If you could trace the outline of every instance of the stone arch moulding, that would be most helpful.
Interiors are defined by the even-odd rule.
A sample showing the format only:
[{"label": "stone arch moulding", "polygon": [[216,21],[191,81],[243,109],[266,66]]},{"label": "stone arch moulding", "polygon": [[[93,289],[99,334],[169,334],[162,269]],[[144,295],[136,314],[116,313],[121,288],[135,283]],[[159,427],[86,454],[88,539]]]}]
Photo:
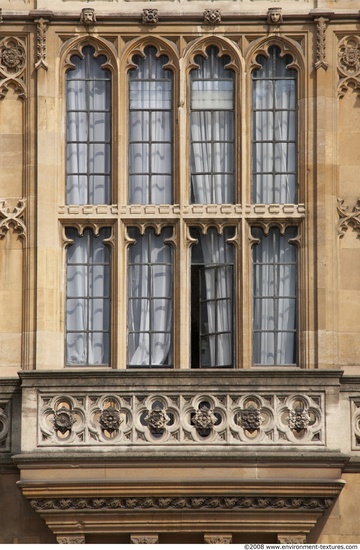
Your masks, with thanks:
[{"label": "stone arch moulding", "polygon": [[186,68],[188,73],[193,69],[199,68],[193,59],[199,55],[207,58],[206,49],[211,46],[216,46],[219,50],[219,56],[220,58],[226,55],[230,57],[230,61],[226,66],[227,69],[233,69],[237,77],[244,68],[244,64],[240,48],[227,38],[212,35],[197,39],[189,44],[184,51],[184,57],[186,60]]},{"label": "stone arch moulding", "polygon": [[121,68],[127,72],[128,70],[136,68],[136,66],[133,61],[134,56],[139,55],[145,58],[145,49],[150,46],[154,47],[157,51],[157,57],[164,55],[168,57],[168,61],[163,68],[172,70],[174,74],[174,78],[178,77],[179,65],[179,53],[174,44],[167,40],[158,36],[151,35],[145,37],[137,38],[127,44],[121,57]]},{"label": "stone arch moulding", "polygon": [[63,44],[59,52],[60,60],[60,65],[62,72],[62,78],[65,74],[67,69],[75,68],[71,62],[71,56],[76,55],[83,59],[82,49],[87,46],[92,46],[95,51],[95,58],[102,55],[107,58],[107,62],[101,68],[108,69],[112,72],[113,79],[116,75],[117,63],[117,53],[113,44],[105,39],[100,37],[88,36],[83,36],[79,37],[73,38]]}]

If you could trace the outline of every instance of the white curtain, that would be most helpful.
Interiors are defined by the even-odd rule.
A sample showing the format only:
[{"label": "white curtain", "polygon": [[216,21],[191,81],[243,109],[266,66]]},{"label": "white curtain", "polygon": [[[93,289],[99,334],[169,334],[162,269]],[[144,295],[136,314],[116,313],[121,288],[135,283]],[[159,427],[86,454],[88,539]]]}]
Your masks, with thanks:
[{"label": "white curtain", "polygon": [[100,56],[96,60],[93,56],[94,50],[90,47],[83,48],[84,60],[74,55],[71,60],[76,68],[67,72],[67,162],[66,167],[67,171],[66,204],[108,204],[111,199],[110,187],[111,157],[111,76],[109,70],[102,70],[101,66],[106,60],[104,56]]},{"label": "white curtain", "polygon": [[211,204],[234,203],[234,94],[233,71],[224,69],[227,62],[224,58],[217,58],[217,48],[209,48],[207,60],[200,56],[196,60],[200,68],[191,72],[191,116],[190,120],[191,142],[191,180],[192,202],[206,204]]},{"label": "white curtain", "polygon": [[134,204],[171,204],[172,198],[172,71],[162,69],[168,58],[164,56],[157,59],[155,48],[150,47],[145,50],[145,58],[137,57],[133,60],[137,65],[137,69],[129,71],[129,91],[130,101],[129,124],[129,203]]},{"label": "white curtain", "polygon": [[282,237],[278,229],[272,228],[266,237],[259,228],[253,228],[253,235],[260,240],[260,244],[254,246],[253,255],[253,293],[254,299],[253,322],[254,334],[253,341],[254,363],[264,365],[279,365],[296,363],[297,298],[297,253],[296,246],[289,244],[288,240],[296,236],[296,228],[288,228]]},{"label": "white curtain", "polygon": [[198,304],[201,309],[200,319],[201,355],[201,366],[206,367],[233,366],[233,325],[234,321],[233,312],[233,247],[226,242],[229,237],[229,229],[225,229],[221,236],[215,228],[210,228],[206,235],[196,232],[198,244],[193,247],[192,254],[192,264],[202,264],[204,272],[205,292],[203,296],[199,296],[199,301],[205,298],[205,306]]},{"label": "white curtain", "polygon": [[148,229],[143,236],[136,228],[129,228],[129,236],[135,239],[136,243],[129,246],[129,265],[128,276],[129,280],[128,333],[128,365],[133,366],[172,366],[172,254],[171,247],[163,242],[172,236],[172,228],[165,228],[158,237],[152,229]]},{"label": "white curtain", "polygon": [[253,200],[257,203],[295,203],[297,199],[296,193],[297,181],[296,173],[297,169],[297,147],[296,142],[297,124],[296,101],[296,70],[285,68],[290,61],[288,57],[281,59],[277,48],[270,48],[269,53],[270,57],[267,59],[261,56],[260,61],[262,69],[255,71],[253,77]]},{"label": "white curtain", "polygon": [[110,236],[110,229],[103,228],[97,238],[91,230],[85,230],[83,236],[79,236],[75,229],[69,228],[66,232],[68,237],[75,241],[67,248],[67,297],[66,320],[67,339],[66,352],[68,365],[92,365],[109,364],[110,356],[110,251],[102,241]]}]

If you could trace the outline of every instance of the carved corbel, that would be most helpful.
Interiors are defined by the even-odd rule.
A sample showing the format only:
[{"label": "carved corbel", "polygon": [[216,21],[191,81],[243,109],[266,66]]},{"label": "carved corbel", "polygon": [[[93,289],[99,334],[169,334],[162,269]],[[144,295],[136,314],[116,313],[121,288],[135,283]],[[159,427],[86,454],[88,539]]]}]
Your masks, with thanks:
[{"label": "carved corbel", "polygon": [[338,199],[338,203],[337,210],[339,215],[338,228],[338,232],[340,239],[344,236],[349,227],[351,227],[358,233],[357,237],[360,238],[360,199],[358,199],[355,205],[351,211],[349,211],[349,207],[344,206],[344,199]]},{"label": "carved corbel", "polygon": [[328,19],[323,17],[314,20],[317,22],[317,56],[315,64],[315,70],[322,68],[326,71],[329,65],[326,61],[326,31]]},{"label": "carved corbel", "polygon": [[35,64],[35,69],[38,70],[41,68],[48,71],[48,65],[46,61],[47,54],[46,51],[46,37],[47,23],[49,23],[49,20],[42,18],[34,21],[37,25],[37,61]]},{"label": "carved corbel", "polygon": [[80,24],[82,24],[86,27],[92,26],[96,24],[97,21],[96,16],[95,9],[91,8],[83,8],[80,15]]},{"label": "carved corbel", "polygon": [[157,24],[159,20],[158,10],[156,9],[143,9],[142,14],[142,22],[143,24],[152,25]]},{"label": "carved corbel", "polygon": [[282,8],[276,7],[272,8],[269,8],[267,14],[267,21],[268,25],[275,26],[279,25],[283,23]]},{"label": "carved corbel", "polygon": [[12,227],[15,232],[18,233],[21,238],[26,238],[26,228],[25,224],[23,220],[23,215],[26,205],[26,199],[19,199],[15,207],[12,208],[7,205],[7,200],[0,200],[0,240],[4,238],[7,232]]},{"label": "carved corbel", "polygon": [[339,41],[338,62],[338,71],[340,78],[338,85],[338,97],[343,98],[348,89],[353,89],[360,96],[360,37],[356,35],[351,35],[343,38]]},{"label": "carved corbel", "polygon": [[26,98],[25,69],[26,69],[26,53],[25,44],[19,39],[15,37],[5,37],[0,42],[0,99],[4,98],[10,86],[14,88],[15,92],[23,99]]},{"label": "carved corbel", "polygon": [[217,9],[206,9],[204,12],[204,22],[213,25],[222,23],[221,22],[221,11]]}]

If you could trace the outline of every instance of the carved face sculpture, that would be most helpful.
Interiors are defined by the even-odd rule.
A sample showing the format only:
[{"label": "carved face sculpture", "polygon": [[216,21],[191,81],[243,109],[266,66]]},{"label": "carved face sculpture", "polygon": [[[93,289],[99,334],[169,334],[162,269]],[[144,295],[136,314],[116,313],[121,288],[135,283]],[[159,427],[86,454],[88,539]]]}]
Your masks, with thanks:
[{"label": "carved face sculpture", "polygon": [[94,23],[96,20],[95,13],[93,9],[88,9],[84,8],[82,12],[82,21],[85,25]]}]

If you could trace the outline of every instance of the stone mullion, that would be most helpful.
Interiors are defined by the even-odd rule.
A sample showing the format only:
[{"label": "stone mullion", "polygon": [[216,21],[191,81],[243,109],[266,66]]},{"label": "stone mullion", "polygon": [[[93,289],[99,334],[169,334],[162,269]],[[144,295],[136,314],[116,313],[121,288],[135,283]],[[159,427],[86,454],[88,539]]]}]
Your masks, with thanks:
[{"label": "stone mullion", "polygon": [[114,352],[114,363],[112,366],[119,369],[125,369],[127,365],[127,323],[128,301],[128,271],[127,266],[128,246],[125,246],[127,238],[127,227],[120,221],[114,226],[115,240],[115,248],[113,252],[113,278],[114,282],[113,286],[113,298],[115,302],[113,309],[113,340],[116,338],[112,345]]}]

